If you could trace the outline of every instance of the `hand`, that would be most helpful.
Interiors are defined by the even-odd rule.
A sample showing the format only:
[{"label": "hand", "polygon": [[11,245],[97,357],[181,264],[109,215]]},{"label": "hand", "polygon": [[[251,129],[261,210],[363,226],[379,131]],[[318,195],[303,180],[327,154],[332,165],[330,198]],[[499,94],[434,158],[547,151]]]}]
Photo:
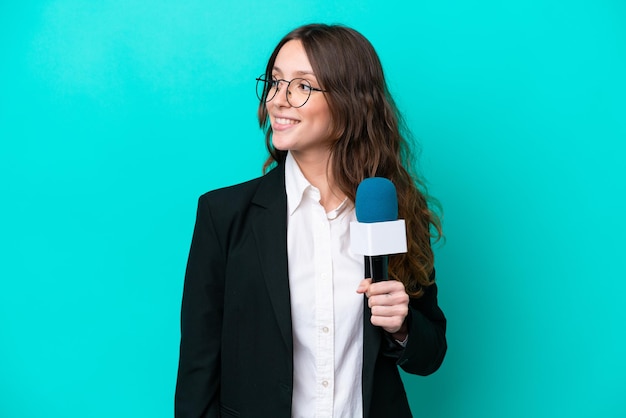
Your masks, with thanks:
[{"label": "hand", "polygon": [[405,322],[408,312],[409,297],[402,282],[395,280],[390,280],[373,283],[371,279],[364,279],[359,285],[357,289],[357,293],[364,294],[368,297],[368,305],[372,311],[371,322],[373,325],[381,327],[387,332],[391,334],[397,340],[402,341],[406,338],[408,331]]}]

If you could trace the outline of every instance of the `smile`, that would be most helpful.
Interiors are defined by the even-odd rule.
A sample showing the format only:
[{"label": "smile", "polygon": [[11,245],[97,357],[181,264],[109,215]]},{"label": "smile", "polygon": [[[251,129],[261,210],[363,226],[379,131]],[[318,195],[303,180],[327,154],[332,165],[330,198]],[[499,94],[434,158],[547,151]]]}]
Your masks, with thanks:
[{"label": "smile", "polygon": [[292,119],[284,118],[275,118],[275,122],[276,124],[285,125],[294,125],[300,123],[300,121]]}]

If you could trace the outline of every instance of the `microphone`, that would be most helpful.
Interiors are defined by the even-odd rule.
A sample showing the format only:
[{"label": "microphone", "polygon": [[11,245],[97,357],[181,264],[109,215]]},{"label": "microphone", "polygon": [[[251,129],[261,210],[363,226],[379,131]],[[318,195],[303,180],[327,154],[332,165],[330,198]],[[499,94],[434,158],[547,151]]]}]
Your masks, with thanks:
[{"label": "microphone", "polygon": [[373,283],[388,279],[388,254],[407,253],[406,230],[405,221],[398,218],[397,192],[392,182],[385,178],[373,177],[364,179],[359,185],[356,192],[355,207],[357,222],[350,222],[350,241],[351,251],[356,254],[363,254],[365,265],[365,278],[372,278]]}]

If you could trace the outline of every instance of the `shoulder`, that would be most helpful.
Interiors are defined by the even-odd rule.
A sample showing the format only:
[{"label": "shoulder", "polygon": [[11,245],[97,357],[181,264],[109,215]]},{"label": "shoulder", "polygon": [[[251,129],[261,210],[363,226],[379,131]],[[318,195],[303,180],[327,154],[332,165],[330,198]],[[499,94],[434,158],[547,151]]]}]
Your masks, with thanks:
[{"label": "shoulder", "polygon": [[199,200],[209,205],[231,203],[235,200],[250,200],[252,195],[253,196],[264,176],[262,176],[257,178],[249,180],[245,182],[233,185],[212,190],[207,192],[200,196]]},{"label": "shoulder", "polygon": [[213,190],[203,194],[199,199],[199,206],[208,208],[213,212],[230,213],[239,211],[248,207],[257,202],[263,205],[263,202],[277,198],[282,192],[284,195],[284,166],[279,165],[264,175],[245,182]]}]

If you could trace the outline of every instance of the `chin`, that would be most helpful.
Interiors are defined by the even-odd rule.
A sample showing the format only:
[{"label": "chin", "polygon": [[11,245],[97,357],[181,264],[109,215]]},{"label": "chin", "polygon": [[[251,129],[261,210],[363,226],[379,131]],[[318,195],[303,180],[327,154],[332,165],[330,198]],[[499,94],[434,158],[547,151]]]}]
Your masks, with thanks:
[{"label": "chin", "polygon": [[290,144],[286,141],[282,141],[278,140],[278,141],[273,138],[272,140],[272,144],[275,149],[281,151],[289,151],[291,148]]}]

